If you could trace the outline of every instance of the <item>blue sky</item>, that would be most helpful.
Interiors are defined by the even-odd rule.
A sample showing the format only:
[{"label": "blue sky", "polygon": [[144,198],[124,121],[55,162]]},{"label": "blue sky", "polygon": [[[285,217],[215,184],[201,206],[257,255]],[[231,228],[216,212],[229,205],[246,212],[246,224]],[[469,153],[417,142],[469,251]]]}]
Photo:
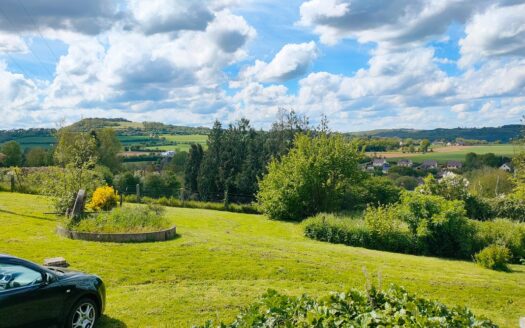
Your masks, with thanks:
[{"label": "blue sky", "polygon": [[123,117],[137,121],[145,120],[188,125],[211,125],[216,118],[226,123],[246,117],[257,127],[267,128],[276,117],[279,108],[293,109],[307,116],[315,124],[323,114],[327,115],[333,130],[350,131],[384,128],[417,128],[491,126],[518,123],[525,112],[525,1],[510,0],[439,0],[304,0],[281,1],[271,0],[210,0],[204,1],[172,0],[90,0],[5,0],[0,3],[0,115],[0,129],[53,126],[63,121],[72,122],[84,117]]}]

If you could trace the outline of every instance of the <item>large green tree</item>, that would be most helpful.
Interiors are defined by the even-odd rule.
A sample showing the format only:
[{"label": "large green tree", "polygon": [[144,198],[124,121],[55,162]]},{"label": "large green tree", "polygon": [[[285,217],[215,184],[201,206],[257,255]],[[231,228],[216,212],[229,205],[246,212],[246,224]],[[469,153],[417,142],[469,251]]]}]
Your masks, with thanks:
[{"label": "large green tree", "polygon": [[326,134],[320,134],[314,137],[302,133],[295,138],[293,147],[288,154],[271,161],[268,166],[268,173],[260,182],[257,198],[260,209],[272,219],[299,220],[322,211],[335,211],[340,209],[342,200],[347,188],[360,183],[364,176],[358,165],[360,159],[362,155],[356,144],[349,142],[339,135],[330,136]]},{"label": "large green tree", "polygon": [[5,156],[3,163],[6,166],[20,166],[22,163],[22,151],[20,145],[15,141],[10,141],[2,145],[1,150],[1,154],[2,152]]},{"label": "large green tree", "polygon": [[198,178],[201,164],[204,153],[202,146],[199,144],[192,144],[190,148],[186,162],[184,180],[184,184],[186,191],[192,195],[198,194]]}]

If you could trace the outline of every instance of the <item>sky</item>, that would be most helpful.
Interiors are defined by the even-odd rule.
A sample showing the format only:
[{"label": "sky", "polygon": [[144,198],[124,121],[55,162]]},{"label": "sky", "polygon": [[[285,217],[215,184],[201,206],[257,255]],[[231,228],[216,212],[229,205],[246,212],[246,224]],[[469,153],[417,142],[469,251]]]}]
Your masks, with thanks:
[{"label": "sky", "polygon": [[313,125],[325,114],[331,128],[338,131],[355,131],[388,128],[480,127],[519,123],[525,112],[525,0],[287,0],[89,0],[0,0],[0,129],[51,127],[89,117],[120,117],[135,121],[151,121],[190,126],[211,126],[215,119],[226,124],[247,117],[256,128],[269,128],[281,107],[308,116]]}]

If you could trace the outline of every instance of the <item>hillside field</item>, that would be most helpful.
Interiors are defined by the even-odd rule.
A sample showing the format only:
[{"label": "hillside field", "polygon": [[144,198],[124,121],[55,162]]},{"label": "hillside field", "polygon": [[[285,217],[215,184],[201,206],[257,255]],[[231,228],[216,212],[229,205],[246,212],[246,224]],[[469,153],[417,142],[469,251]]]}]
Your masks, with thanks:
[{"label": "hillside field", "polygon": [[433,152],[425,153],[427,154],[413,153],[389,152],[382,152],[368,153],[369,156],[376,156],[385,157],[395,161],[405,158],[409,158],[415,162],[421,163],[425,160],[436,160],[439,162],[444,162],[452,160],[464,161],[467,153],[473,152],[479,154],[493,153],[499,156],[513,157],[516,152],[520,151],[520,147],[512,144],[496,144],[494,145],[470,146],[456,146],[435,148]]},{"label": "hillside field", "polygon": [[0,253],[7,253],[42,263],[44,258],[64,256],[75,269],[97,274],[102,277],[107,286],[107,311],[98,327],[186,327],[203,322],[208,319],[232,320],[240,308],[252,302],[269,288],[291,295],[307,293],[313,296],[325,295],[330,291],[342,291],[352,287],[363,289],[367,270],[370,282],[376,283],[380,272],[382,286],[396,283],[421,296],[436,299],[448,305],[466,305],[477,315],[485,315],[503,327],[517,327],[519,316],[525,316],[525,266],[512,265],[510,273],[492,271],[482,268],[471,262],[389,253],[314,241],[306,238],[300,224],[272,221],[263,216],[204,210],[168,208],[166,213],[178,229],[179,237],[173,241],[153,243],[119,244],[76,241],[63,238],[55,234],[56,218],[42,214],[52,210],[46,197],[0,192]]}]

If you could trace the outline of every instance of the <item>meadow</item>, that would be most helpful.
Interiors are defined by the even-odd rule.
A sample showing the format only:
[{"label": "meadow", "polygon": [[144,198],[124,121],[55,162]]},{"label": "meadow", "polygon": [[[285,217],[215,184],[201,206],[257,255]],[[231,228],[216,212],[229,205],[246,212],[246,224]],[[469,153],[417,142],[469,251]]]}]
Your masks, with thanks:
[{"label": "meadow", "polygon": [[496,145],[491,145],[450,147],[443,147],[435,148],[433,152],[429,152],[425,154],[417,153],[386,152],[369,153],[371,155],[375,154],[378,156],[384,156],[394,161],[405,158],[409,158],[415,162],[421,163],[425,160],[436,160],[441,163],[452,160],[463,161],[465,160],[465,154],[472,152],[478,154],[494,153],[496,155],[501,156],[512,157],[519,149],[516,145],[508,144],[494,144]]},{"label": "meadow", "polygon": [[362,289],[367,280],[372,283],[380,281],[383,286],[396,283],[421,296],[436,299],[448,305],[466,305],[477,315],[485,315],[503,327],[516,327],[520,316],[525,316],[525,266],[512,264],[510,273],[494,271],[482,268],[471,262],[391,253],[320,242],[304,238],[302,224],[268,220],[265,216],[205,210],[177,208],[167,208],[167,216],[177,226],[179,235],[174,241],[156,243],[122,244],[100,243],[69,240],[55,235],[57,221],[53,216],[42,214],[51,211],[51,205],[47,197],[0,192],[0,252],[22,257],[41,263],[47,257],[64,256],[74,269],[99,274],[107,284],[107,310],[98,327],[185,327],[202,323],[207,319],[232,320],[240,308],[252,302],[269,288],[291,295],[309,294],[313,296],[324,296],[330,291],[342,291],[352,287]]}]

